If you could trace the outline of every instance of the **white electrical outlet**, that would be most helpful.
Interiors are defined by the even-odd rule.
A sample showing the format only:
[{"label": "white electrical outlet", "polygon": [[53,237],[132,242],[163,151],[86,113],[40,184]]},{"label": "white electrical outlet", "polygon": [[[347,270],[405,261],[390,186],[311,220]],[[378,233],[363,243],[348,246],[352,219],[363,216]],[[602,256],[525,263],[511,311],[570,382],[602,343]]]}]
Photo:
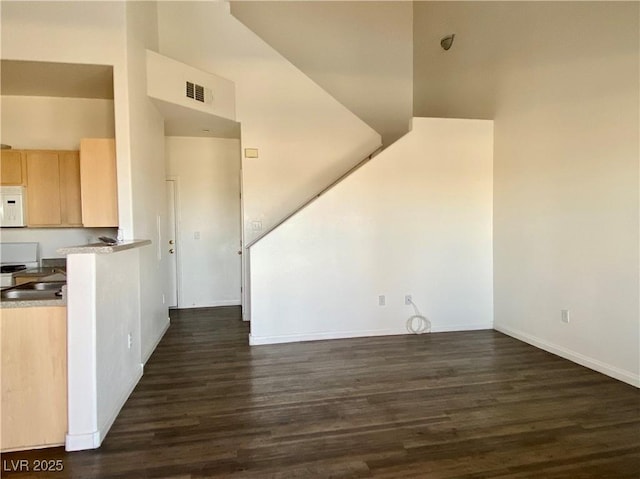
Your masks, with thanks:
[{"label": "white electrical outlet", "polygon": [[379,306],[385,306],[386,304],[386,300],[385,295],[379,295],[378,302]]},{"label": "white electrical outlet", "polygon": [[130,332],[127,336],[128,342],[128,349],[131,349],[132,345],[132,335]]},{"label": "white electrical outlet", "polygon": [[561,310],[561,321],[565,323],[569,323],[570,321],[570,314],[569,310]]},{"label": "white electrical outlet", "polygon": [[194,234],[194,238],[195,240],[199,240],[200,238],[200,233],[199,231],[195,231]]},{"label": "white electrical outlet", "polygon": [[412,303],[412,296],[410,295],[405,295],[405,305],[411,305]]}]

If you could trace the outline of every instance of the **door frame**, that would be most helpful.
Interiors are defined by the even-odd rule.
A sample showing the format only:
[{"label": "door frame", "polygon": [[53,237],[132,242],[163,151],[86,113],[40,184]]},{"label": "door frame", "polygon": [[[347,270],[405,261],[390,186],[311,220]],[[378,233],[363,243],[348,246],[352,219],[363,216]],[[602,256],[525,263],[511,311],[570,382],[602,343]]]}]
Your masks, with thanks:
[{"label": "door frame", "polygon": [[249,277],[249,250],[245,247],[246,241],[244,223],[244,178],[243,171],[244,161],[242,140],[240,139],[238,143],[239,151],[239,171],[240,213],[239,223],[240,229],[240,249],[241,253],[240,276],[240,284],[241,288],[240,292],[241,312],[242,321],[249,322],[250,316]]},{"label": "door frame", "polygon": [[[175,248],[176,275],[176,306],[177,310],[181,307],[180,303],[182,295],[182,265],[180,259],[181,230],[180,203],[180,181],[179,176],[167,176],[165,180],[165,186],[170,180],[173,184],[174,190],[174,206],[175,239],[174,250]],[[165,187],[165,200],[167,200],[167,192]],[[169,253],[168,258],[172,258]],[[169,216],[169,212],[167,212],[168,218]],[[169,245],[165,245],[166,248]]]}]

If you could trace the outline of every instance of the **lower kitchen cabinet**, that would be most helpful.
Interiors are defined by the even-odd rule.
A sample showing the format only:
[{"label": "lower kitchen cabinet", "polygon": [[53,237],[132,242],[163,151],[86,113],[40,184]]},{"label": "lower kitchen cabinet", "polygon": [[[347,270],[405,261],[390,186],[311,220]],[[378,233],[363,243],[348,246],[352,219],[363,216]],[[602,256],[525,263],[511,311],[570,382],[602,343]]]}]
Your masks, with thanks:
[{"label": "lower kitchen cabinet", "polygon": [[4,451],[28,449],[60,445],[64,444],[67,430],[67,372],[66,307],[52,306],[54,307],[34,307],[2,308],[0,322],[1,349],[1,372],[2,376],[1,397],[0,450]]}]

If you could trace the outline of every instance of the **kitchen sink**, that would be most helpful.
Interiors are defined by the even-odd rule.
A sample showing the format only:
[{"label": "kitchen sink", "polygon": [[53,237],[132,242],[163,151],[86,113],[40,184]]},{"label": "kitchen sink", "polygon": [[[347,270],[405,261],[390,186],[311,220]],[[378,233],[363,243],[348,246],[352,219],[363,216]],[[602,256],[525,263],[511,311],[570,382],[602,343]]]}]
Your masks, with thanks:
[{"label": "kitchen sink", "polygon": [[24,289],[45,290],[59,290],[67,283],[64,281],[53,281],[49,282],[40,282],[26,283],[26,285],[32,286],[29,288]]},{"label": "kitchen sink", "polygon": [[57,290],[46,290],[24,289],[9,289],[1,292],[0,294],[2,299],[22,299],[26,300],[47,299],[60,299],[61,295],[59,294]]},{"label": "kitchen sink", "polygon": [[50,282],[33,282],[24,284],[3,290],[0,293],[0,299],[7,300],[36,300],[40,299],[44,300],[53,299],[60,299],[62,295],[61,289],[67,283],[63,281],[54,281]]}]

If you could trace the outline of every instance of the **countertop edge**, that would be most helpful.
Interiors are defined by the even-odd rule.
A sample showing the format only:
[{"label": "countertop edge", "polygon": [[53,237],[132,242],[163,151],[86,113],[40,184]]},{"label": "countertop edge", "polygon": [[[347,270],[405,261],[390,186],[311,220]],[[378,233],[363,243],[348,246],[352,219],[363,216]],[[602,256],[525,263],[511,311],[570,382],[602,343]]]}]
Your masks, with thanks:
[{"label": "countertop edge", "polygon": [[109,254],[145,246],[152,244],[151,240],[146,239],[144,240],[129,240],[120,242],[114,245],[109,245],[102,243],[96,243],[85,245],[73,246],[60,248],[56,250],[57,253],[66,255],[73,254]]},{"label": "countertop edge", "polygon": [[5,300],[3,299],[0,303],[0,309],[20,308],[33,307],[66,307],[67,303],[66,299],[35,299]]}]

